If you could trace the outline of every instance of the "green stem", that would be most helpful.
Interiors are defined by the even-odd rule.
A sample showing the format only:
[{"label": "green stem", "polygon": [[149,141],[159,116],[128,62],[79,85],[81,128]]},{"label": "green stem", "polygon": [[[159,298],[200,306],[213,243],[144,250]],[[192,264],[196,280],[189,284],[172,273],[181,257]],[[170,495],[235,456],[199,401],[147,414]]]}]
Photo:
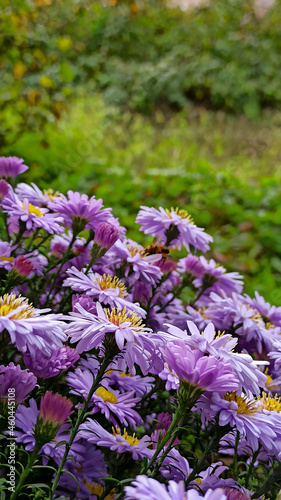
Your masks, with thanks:
[{"label": "green stem", "polygon": [[43,243],[49,239],[51,235],[49,234],[46,235],[46,236],[41,239],[40,243],[38,243],[34,248],[33,246],[32,251],[37,250],[42,244],[43,246]]},{"label": "green stem", "polygon": [[66,251],[66,252],[63,257],[60,265],[59,268],[56,273],[52,280],[50,287],[50,289],[48,295],[46,299],[46,305],[47,305],[50,299],[56,280],[59,275],[60,272],[70,253],[72,247],[75,241],[77,235],[73,234],[72,238]]},{"label": "green stem", "polygon": [[247,474],[245,480],[245,488],[248,488],[250,478],[251,478],[252,473],[256,459],[260,451],[260,449],[257,450],[257,451],[253,453],[252,459],[248,469]]},{"label": "green stem", "polygon": [[72,444],[75,438],[78,431],[79,427],[83,420],[88,408],[90,401],[102,378],[107,368],[112,361],[110,356],[104,358],[103,362],[100,367],[94,382],[92,386],[84,403],[83,407],[78,415],[75,425],[70,435],[69,441],[66,445],[64,454],[61,463],[57,472],[53,483],[52,492],[52,499],[54,495],[61,475],[70,450]]},{"label": "green stem", "polygon": [[195,468],[193,470],[188,477],[188,478],[185,483],[187,487],[191,481],[195,479],[204,467],[205,465],[205,461],[209,455],[217,446],[222,437],[230,431],[231,429],[229,425],[226,426],[217,428],[217,432],[215,432],[213,437],[210,441],[205,450],[198,461]]},{"label": "green stem", "polygon": [[34,463],[38,457],[38,453],[40,448],[41,447],[37,444],[36,443],[33,451],[29,457],[28,462],[25,468],[20,477],[19,483],[18,484],[15,490],[9,500],[13,500],[17,498],[28,476],[32,469]]},{"label": "green stem", "polygon": [[[174,413],[173,418],[171,424],[167,432],[164,436],[160,443],[158,443],[157,448],[154,454],[148,464],[141,469],[140,474],[146,474],[149,469],[155,462],[159,454],[165,446],[166,444],[172,436],[176,427],[177,427],[180,420],[182,420],[183,409],[182,408],[180,404]],[[166,456],[169,450],[165,450],[165,451],[161,456],[160,458],[161,462],[158,469]]]},{"label": "green stem", "polygon": [[191,300],[189,304],[192,308],[194,305],[199,299],[203,294],[205,290],[203,286],[199,291],[192,302]]},{"label": "green stem", "polygon": [[237,479],[237,463],[238,447],[240,438],[240,434],[238,430],[237,430],[235,442],[234,454],[233,465],[233,470],[235,478],[236,481]]},{"label": "green stem", "polygon": [[276,469],[272,469],[267,479],[263,484],[257,491],[253,493],[252,498],[251,496],[252,499],[259,498],[266,493],[266,497],[269,498],[268,492],[272,487],[274,483],[276,480],[280,480],[281,470],[281,464],[279,464],[279,465]]}]

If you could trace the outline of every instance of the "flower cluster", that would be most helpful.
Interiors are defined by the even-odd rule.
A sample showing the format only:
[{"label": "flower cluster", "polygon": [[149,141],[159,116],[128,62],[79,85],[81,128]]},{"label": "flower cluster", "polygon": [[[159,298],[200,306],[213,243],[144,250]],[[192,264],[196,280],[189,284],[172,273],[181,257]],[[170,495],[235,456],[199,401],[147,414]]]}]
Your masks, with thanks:
[{"label": "flower cluster", "polygon": [[212,237],[195,224],[191,216],[183,209],[141,207],[135,221],[149,240],[146,246],[129,238],[110,208],[104,208],[102,199],[70,191],[65,194],[22,183],[14,187],[14,179],[28,168],[20,158],[2,158],[0,162],[0,199],[1,216],[0,267],[0,421],[2,452],[9,461],[10,440],[15,439],[17,456],[14,465],[20,479],[15,487],[10,485],[6,467],[0,466],[1,487],[10,491],[12,500],[23,495],[36,498],[156,500],[246,500],[263,497],[275,499],[281,486],[281,308],[268,303],[256,292],[253,298],[243,293],[244,279],[238,272],[231,272],[203,254],[210,250]]}]

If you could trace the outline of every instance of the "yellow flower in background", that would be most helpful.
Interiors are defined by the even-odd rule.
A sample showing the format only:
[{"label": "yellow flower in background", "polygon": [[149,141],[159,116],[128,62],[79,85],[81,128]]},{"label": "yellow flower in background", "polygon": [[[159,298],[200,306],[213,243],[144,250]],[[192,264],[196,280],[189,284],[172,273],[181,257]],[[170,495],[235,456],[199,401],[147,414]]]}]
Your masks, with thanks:
[{"label": "yellow flower in background", "polygon": [[52,4],[52,0],[35,0],[35,6],[38,7],[48,6]]},{"label": "yellow flower in background", "polygon": [[36,89],[34,89],[29,91],[27,97],[30,104],[33,105],[37,104],[40,98],[40,92]]},{"label": "yellow flower in background", "polygon": [[67,51],[72,48],[72,42],[71,38],[67,37],[62,37],[57,40],[57,47],[62,51]]},{"label": "yellow flower in background", "polygon": [[26,65],[21,61],[18,61],[15,65],[13,69],[13,73],[15,78],[17,79],[21,79],[24,75],[26,73],[27,69]]},{"label": "yellow flower in background", "polygon": [[40,78],[39,82],[42,87],[49,88],[53,87],[54,84],[52,80],[49,76],[45,75],[42,75]]}]

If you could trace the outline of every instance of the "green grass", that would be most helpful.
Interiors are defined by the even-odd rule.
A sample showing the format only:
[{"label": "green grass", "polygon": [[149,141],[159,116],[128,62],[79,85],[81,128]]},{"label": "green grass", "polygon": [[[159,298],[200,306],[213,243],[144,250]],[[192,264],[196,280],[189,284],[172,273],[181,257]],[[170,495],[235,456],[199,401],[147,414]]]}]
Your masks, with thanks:
[{"label": "green grass", "polygon": [[77,190],[103,198],[105,206],[112,206],[115,214],[129,230],[129,236],[136,239],[143,238],[134,225],[134,219],[141,204],[152,206],[182,206],[188,210],[197,225],[205,227],[215,240],[210,255],[231,270],[237,270],[246,275],[246,291],[251,294],[256,289],[274,304],[280,302],[281,243],[280,224],[281,215],[280,194],[281,162],[281,116],[279,112],[264,113],[258,122],[253,122],[243,117],[231,117],[221,112],[216,113],[197,107],[186,107],[178,114],[159,110],[150,118],[128,112],[122,114],[117,108],[105,107],[101,97],[80,94],[77,98],[69,113],[62,118],[57,129],[50,123],[44,133],[25,133],[13,147],[6,148],[1,154],[13,154],[24,158],[30,169],[24,180],[37,182],[41,188],[51,187],[64,192],[68,189]]}]

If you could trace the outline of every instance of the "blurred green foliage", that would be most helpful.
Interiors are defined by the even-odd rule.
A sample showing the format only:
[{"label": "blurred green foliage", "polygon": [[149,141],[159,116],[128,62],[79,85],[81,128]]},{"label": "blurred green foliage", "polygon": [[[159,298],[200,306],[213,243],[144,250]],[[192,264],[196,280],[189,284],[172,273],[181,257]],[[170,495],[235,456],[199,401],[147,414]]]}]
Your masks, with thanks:
[{"label": "blurred green foliage", "polygon": [[11,144],[26,130],[43,130],[46,123],[57,121],[80,85],[87,86],[89,92],[102,91],[106,103],[144,112],[151,112],[157,107],[161,109],[182,109],[190,98],[207,106],[237,113],[243,112],[250,117],[256,117],[264,106],[281,107],[280,64],[281,42],[280,33],[281,4],[278,0],[273,9],[261,18],[257,17],[251,0],[216,0],[211,2],[209,7],[189,12],[168,8],[163,0],[92,1],[87,0],[1,0],[0,70],[1,88],[0,117],[0,145]]},{"label": "blurred green foliage", "polygon": [[64,192],[68,189],[77,190],[103,198],[105,206],[111,206],[123,225],[128,227],[130,237],[142,242],[144,237],[133,223],[140,205],[168,207],[178,205],[187,209],[198,226],[204,227],[215,239],[208,257],[213,257],[229,270],[237,270],[246,276],[246,291],[251,294],[257,290],[273,303],[281,304],[281,234],[280,230],[281,208],[281,152],[280,148],[281,132],[281,112],[263,114],[257,124],[242,116],[233,117],[221,112],[206,111],[203,107],[188,106],[181,112],[169,117],[159,110],[149,118],[135,112],[120,113],[119,108],[105,106],[101,98],[86,96],[82,93],[56,129],[50,123],[44,132],[27,133],[14,145],[3,150],[4,155],[14,154],[24,159],[31,169],[20,178],[27,181],[33,181],[43,188],[51,187]]}]

